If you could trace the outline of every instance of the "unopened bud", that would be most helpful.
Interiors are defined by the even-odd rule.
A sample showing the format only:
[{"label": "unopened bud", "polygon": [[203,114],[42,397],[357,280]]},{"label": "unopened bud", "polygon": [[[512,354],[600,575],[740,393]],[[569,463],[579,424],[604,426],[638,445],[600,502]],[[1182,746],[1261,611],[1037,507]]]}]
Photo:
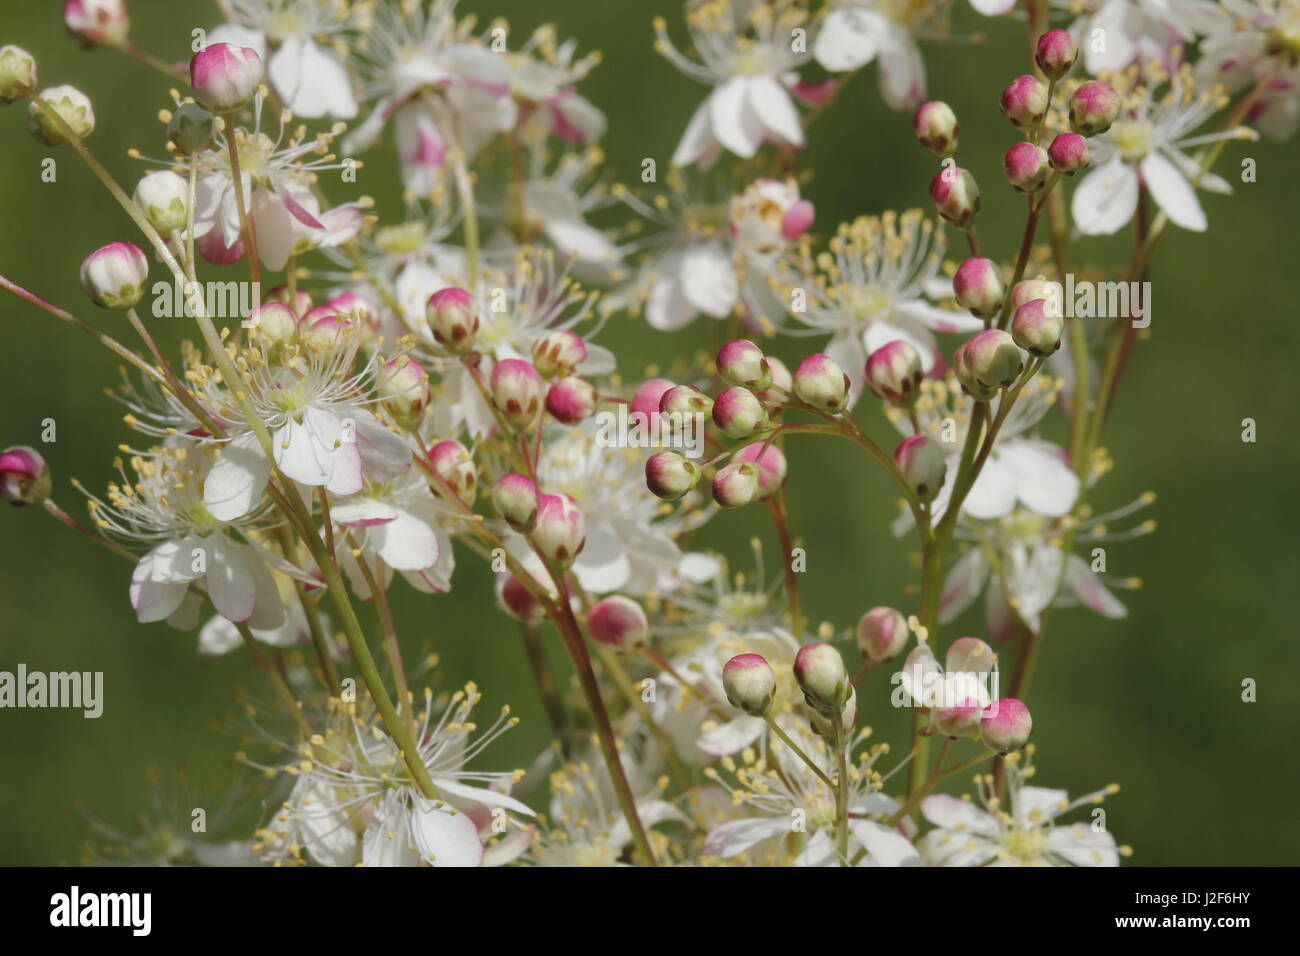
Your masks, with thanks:
[{"label": "unopened bud", "polygon": [[431,467],[456,493],[461,500],[467,504],[472,504],[476,498],[477,474],[473,459],[462,444],[453,440],[446,440],[436,444],[429,450],[428,460]]},{"label": "unopened bud", "polygon": [[171,170],[159,170],[147,174],[139,181],[133,195],[133,202],[144,214],[154,228],[164,237],[170,237],[172,233],[185,229],[188,219],[188,185],[185,179]]},{"label": "unopened bud", "polygon": [[181,156],[191,156],[208,148],[213,144],[215,133],[215,118],[213,114],[196,103],[181,104],[173,113],[167,125],[167,137]]},{"label": "unopened bud", "polygon": [[843,369],[828,356],[821,353],[815,353],[804,358],[796,368],[793,378],[794,392],[800,400],[821,411],[837,413],[847,408],[851,386],[850,379]]},{"label": "unopened bud", "polygon": [[1021,281],[1014,286],[1011,297],[1011,305],[1014,310],[1035,299],[1046,299],[1047,307],[1056,314],[1062,314],[1063,290],[1060,283],[1038,277]]},{"label": "unopened bud", "polygon": [[1088,145],[1086,139],[1078,134],[1066,132],[1055,136],[1047,150],[1051,167],[1065,175],[1072,175],[1088,167],[1090,162]]},{"label": "unopened bud", "polygon": [[914,435],[903,440],[895,450],[894,461],[900,472],[922,502],[932,501],[942,488],[946,475],[946,456],[936,441],[924,436]]},{"label": "unopened bud", "polygon": [[959,305],[977,317],[984,318],[994,315],[1001,309],[1004,299],[1004,289],[997,265],[991,260],[984,258],[966,258],[958,268],[953,279],[954,295]]},{"label": "unopened bud", "polygon": [[1010,334],[1001,329],[991,328],[977,333],[965,343],[966,368],[971,377],[985,389],[1006,388],[1013,384],[1023,367],[1023,356]]},{"label": "unopened bud", "polygon": [[494,366],[491,378],[491,391],[493,402],[511,427],[519,431],[526,431],[536,419],[542,406],[542,380],[535,367],[529,362],[518,359],[504,359]]},{"label": "unopened bud", "polygon": [[741,386],[756,392],[762,391],[772,385],[772,376],[764,353],[760,347],[747,339],[738,339],[725,344],[717,354],[716,361],[718,371],[723,380],[732,386]]},{"label": "unopened bud", "polygon": [[1027,743],[1032,732],[1032,718],[1029,710],[1023,702],[1014,698],[1001,698],[988,707],[980,720],[979,735],[984,745],[996,753],[1005,754],[1022,749]]},{"label": "unopened bud", "polygon": [[758,498],[767,498],[779,490],[787,475],[787,460],[781,449],[772,444],[764,442],[755,442],[742,449],[734,456],[734,460],[755,463],[758,468]]},{"label": "unopened bud", "polygon": [[1052,29],[1040,36],[1037,42],[1035,52],[1035,60],[1041,71],[1050,79],[1060,79],[1068,73],[1076,61],[1078,48],[1070,34],[1064,29]]},{"label": "unopened bud", "polygon": [[415,430],[433,401],[427,373],[421,364],[408,356],[400,356],[384,365],[377,382],[377,392],[383,400],[384,407],[399,425]]},{"label": "unopened bud", "polygon": [[37,81],[37,65],[33,56],[27,51],[15,45],[6,45],[0,48],[0,101],[10,105],[17,100],[30,94],[35,88]]},{"label": "unopened bud", "polygon": [[558,421],[567,425],[576,425],[593,414],[597,403],[597,393],[595,388],[588,380],[570,375],[552,382],[547,391],[545,405],[547,412]]},{"label": "unopened bud", "polygon": [[63,16],[66,29],[86,47],[99,46],[121,47],[127,39],[130,23],[128,12],[124,0],[67,0],[64,6]]},{"label": "unopened bud", "polygon": [[950,156],[956,149],[959,130],[958,120],[950,106],[942,101],[933,101],[922,104],[913,116],[913,130],[916,137],[922,145],[940,157]]},{"label": "unopened bud", "polygon": [[979,734],[982,714],[984,709],[978,697],[965,697],[948,706],[943,706],[933,709],[932,722],[935,730],[944,736],[952,738],[973,738]]},{"label": "unopened bud", "polygon": [[497,593],[502,606],[510,616],[517,620],[528,623],[540,620],[544,615],[545,609],[541,603],[514,574],[506,574]]},{"label": "unopened bud", "polygon": [[647,617],[640,604],[624,596],[617,595],[602,600],[592,607],[587,616],[588,629],[593,639],[599,643],[625,651],[647,644],[649,636],[649,625]]},{"label": "unopened bud", "polygon": [[930,185],[930,195],[940,216],[955,228],[966,229],[980,210],[980,193],[975,178],[966,170],[954,165],[948,165],[935,176]]},{"label": "unopened bud", "polygon": [[647,425],[657,422],[661,400],[664,394],[675,386],[673,382],[660,378],[655,378],[646,381],[636,389],[630,404],[630,415],[641,415]]},{"label": "unopened bud", "polygon": [[663,414],[692,415],[711,415],[714,403],[712,398],[696,387],[687,385],[678,385],[670,388],[660,397],[659,412]]},{"label": "unopened bud", "polygon": [[782,361],[774,356],[767,356],[766,361],[772,380],[771,386],[757,393],[759,398],[766,404],[781,404],[789,401],[793,394],[793,377],[788,368]]},{"label": "unopened bud", "polygon": [[881,606],[872,609],[862,615],[856,627],[857,644],[865,659],[874,663],[886,661],[898,655],[906,647],[910,633],[906,619],[897,609]]},{"label": "unopened bud", "polygon": [[287,343],[293,340],[297,330],[298,318],[290,307],[278,301],[268,301],[250,310],[245,322],[261,344],[268,346]]},{"label": "unopened bud", "polygon": [[226,244],[223,228],[218,224],[198,238],[196,248],[205,260],[215,266],[230,266],[244,258],[245,250],[242,239],[236,236],[231,244]]},{"label": "unopened bud", "polygon": [[1070,103],[1070,127],[1075,132],[1089,137],[1103,133],[1108,130],[1118,116],[1120,105],[1119,95],[1109,84],[1100,81],[1092,80],[1082,84],[1072,95]]},{"label": "unopened bud", "polygon": [[206,109],[219,114],[231,113],[245,106],[253,97],[262,81],[264,72],[261,58],[254,49],[221,42],[209,45],[194,55],[190,63],[191,84],[195,100]]},{"label": "unopened bud", "polygon": [[776,677],[771,667],[762,655],[749,653],[732,657],[723,667],[722,679],[724,691],[729,702],[738,709],[751,716],[760,717],[767,715],[773,705],[776,689]]},{"label": "unopened bud", "polygon": [[536,524],[539,507],[538,489],[534,480],[524,475],[516,473],[507,473],[498,479],[493,489],[492,498],[495,509],[511,528],[523,535],[532,531]]},{"label": "unopened bud", "polygon": [[1035,299],[1017,308],[1009,329],[1016,345],[1039,357],[1046,357],[1059,350],[1063,329],[1063,320],[1049,305],[1046,299]]},{"label": "unopened bud", "polygon": [[1048,152],[1041,147],[1027,141],[1023,141],[1013,145],[1004,155],[1003,161],[1004,171],[1009,184],[1017,191],[1023,193],[1034,193],[1043,186],[1051,169]]},{"label": "unopened bud", "polygon": [[797,653],[794,664],[794,675],[804,693],[805,699],[810,707],[824,714],[837,714],[849,698],[850,683],[842,656],[834,647],[825,643],[814,643],[803,646]]},{"label": "unopened bud", "polygon": [[759,487],[758,468],[753,462],[732,462],[717,471],[712,482],[711,490],[713,498],[718,505],[725,508],[741,507],[750,503],[756,499]]},{"label": "unopened bud", "polygon": [[866,364],[866,380],[868,387],[875,396],[899,407],[908,407],[915,402],[919,394],[919,387],[924,375],[920,355],[909,342],[900,339],[888,343],[870,354]]},{"label": "unopened bud", "polygon": [[663,500],[674,500],[680,498],[693,488],[699,480],[702,473],[696,464],[677,451],[663,451],[650,456],[646,461],[645,472],[647,486],[652,493]]},{"label": "unopened bud", "polygon": [[143,297],[149,269],[148,261],[144,253],[136,246],[128,242],[113,242],[91,253],[83,262],[80,272],[81,283],[86,293],[96,305],[118,311],[124,311],[135,306]]},{"label": "unopened bud", "polygon": [[1012,124],[1019,128],[1029,127],[1042,122],[1048,107],[1047,87],[1033,75],[1027,74],[1017,78],[1005,89],[1000,98],[1000,107],[1003,114]]},{"label": "unopened bud", "polygon": [[753,392],[746,388],[738,386],[732,386],[721,391],[713,403],[712,418],[716,425],[728,436],[734,439],[743,439],[751,436],[768,425],[768,417],[765,407]]},{"label": "unopened bud", "polygon": [[479,327],[479,321],[472,297],[466,290],[454,287],[434,292],[426,302],[426,319],[431,333],[436,341],[453,354],[464,355],[472,352]]},{"label": "unopened bud", "polygon": [[537,522],[531,537],[543,556],[557,564],[562,570],[570,567],[585,545],[585,521],[582,511],[571,497],[565,494],[544,494],[540,496]]},{"label": "unopened bud", "polygon": [[0,498],[14,506],[28,506],[41,504],[47,499],[52,487],[52,480],[50,470],[43,457],[33,448],[26,446],[15,446],[4,450],[0,455]]},{"label": "unopened bud", "polygon": [[545,378],[570,375],[587,359],[587,348],[582,338],[574,332],[567,330],[555,330],[538,340],[532,348],[532,357],[534,365]]},{"label": "unopened bud", "polygon": [[305,289],[297,288],[291,293],[288,285],[280,285],[271,289],[264,297],[264,302],[274,302],[287,306],[296,317],[305,316],[313,307],[313,301],[310,294]]},{"label": "unopened bud", "polygon": [[[49,88],[40,93],[39,97],[79,139],[83,139],[89,136],[95,128],[95,115],[89,98],[74,87],[66,84]],[[49,116],[35,101],[28,106],[28,123],[30,132],[46,145],[55,146],[70,143],[71,140],[63,128]]]}]

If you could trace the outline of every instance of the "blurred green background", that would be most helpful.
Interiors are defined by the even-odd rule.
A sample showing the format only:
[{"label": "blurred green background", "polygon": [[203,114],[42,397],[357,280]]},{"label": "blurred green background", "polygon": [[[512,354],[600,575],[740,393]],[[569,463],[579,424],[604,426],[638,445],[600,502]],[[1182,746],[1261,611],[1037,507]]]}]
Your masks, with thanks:
[{"label": "blurred green background", "polygon": [[[1110,830],[1135,849],[1131,864],[1286,864],[1300,859],[1300,815],[1294,811],[1297,674],[1297,532],[1296,293],[1296,143],[1231,144],[1220,171],[1249,156],[1258,161],[1258,180],[1228,197],[1205,195],[1209,234],[1173,231],[1155,255],[1153,334],[1137,347],[1106,442],[1118,465],[1092,498],[1100,511],[1120,506],[1147,489],[1158,491],[1156,535],[1108,548],[1111,575],[1144,579],[1126,620],[1111,623],[1079,609],[1060,612],[1046,639],[1032,694],[1040,783],[1082,793],[1116,780],[1123,791],[1107,803]],[[224,792],[237,737],[211,723],[235,708],[231,689],[242,682],[259,699],[268,694],[242,652],[209,662],[198,658],[195,635],[136,624],[127,600],[128,568],[31,509],[0,514],[0,669],[104,671],[106,706],[99,721],[68,711],[0,710],[0,865],[76,862],[89,830],[74,803],[126,830],[148,802],[147,769],[185,766],[195,790]],[[42,419],[57,421],[57,442],[42,448],[56,474],[56,498],[79,518],[85,508],[67,480],[75,475],[97,490],[109,479],[115,445],[131,437],[100,390],[117,376],[111,355],[42,312],[8,296],[0,301],[0,444],[39,444]],[[547,20],[606,58],[583,89],[611,118],[605,148],[617,178],[634,183],[642,156],[666,163],[703,91],[652,52],[650,19],[663,13],[680,39],[679,4],[658,0],[474,0],[462,9],[509,18],[515,42]],[[113,239],[137,239],[126,219],[70,149],[47,150],[26,134],[24,108],[0,109],[5,146],[0,153],[0,273],[117,334],[129,337],[123,318],[91,307],[78,288],[77,269],[86,253]],[[912,602],[903,592],[917,577],[887,528],[895,515],[894,492],[848,445],[806,440],[798,445],[790,476],[793,519],[810,555],[802,585],[808,614],[847,627],[871,604]],[[526,766],[548,735],[516,631],[494,608],[490,575],[464,554],[452,596],[420,598],[399,582],[397,610],[407,651],[437,650],[443,661],[440,687],[478,679],[491,709],[509,701],[524,723],[489,751],[492,767]],[[870,67],[814,127],[806,160],[821,233],[856,215],[925,204],[935,161],[912,142],[906,117],[885,110]],[[997,93],[1025,64],[1024,21],[986,21],[960,3],[955,32],[988,34],[988,42],[926,45],[931,96],[949,101],[962,119],[962,160],[985,187],[980,232],[986,254],[1010,259],[1019,240],[1024,204],[1001,184],[1000,154],[1015,138],[997,111]],[[0,42],[21,44],[38,57],[42,85],[71,82],[92,96],[99,120],[91,145],[129,191],[144,168],[126,157],[128,147],[164,156],[157,110],[168,105],[167,83],[141,64],[109,51],[82,52],[62,30],[56,3],[8,0]],[[219,22],[210,3],[130,0],[135,43],[167,59],[185,59],[191,29]],[[625,318],[602,341],[638,362],[661,361],[711,342],[704,322],[667,337]],[[744,569],[750,534],[771,535],[759,509],[719,516],[698,540],[728,549]],[[392,153],[371,156],[358,186],[396,214]],[[1126,240],[1075,242],[1071,259],[1080,266],[1123,260]],[[862,702],[864,717],[899,747],[902,725],[881,696]],[[884,441],[893,434],[876,409],[858,415]],[[804,339],[774,349],[789,360],[815,343]],[[57,183],[41,182],[41,160],[57,158]],[[1241,702],[1242,679],[1258,681],[1258,703]],[[1258,422],[1258,442],[1241,442],[1242,419]],[[178,797],[181,821],[207,798]],[[164,343],[180,340],[181,328],[165,323],[157,331]],[[980,611],[959,627],[980,634]]]}]

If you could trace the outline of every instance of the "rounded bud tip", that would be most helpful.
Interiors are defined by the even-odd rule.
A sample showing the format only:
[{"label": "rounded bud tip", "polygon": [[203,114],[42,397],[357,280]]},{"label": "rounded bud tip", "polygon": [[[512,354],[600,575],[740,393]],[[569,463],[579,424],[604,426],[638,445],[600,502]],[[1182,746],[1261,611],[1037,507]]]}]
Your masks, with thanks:
[{"label": "rounded bud tip", "polygon": [[48,497],[52,487],[51,472],[43,457],[34,449],[28,446],[13,446],[0,453],[0,498],[14,506],[29,506],[42,504]]},{"label": "rounded bud tip", "polygon": [[1013,698],[1001,698],[986,708],[980,721],[979,735],[983,743],[992,751],[1002,754],[1020,750],[1027,744],[1032,732],[1032,718],[1028,707],[1020,700]]},{"label": "rounded bud tip", "polygon": [[735,656],[724,665],[722,675],[724,691],[729,702],[738,709],[751,716],[764,717],[770,712],[776,692],[776,676],[768,662],[762,655],[749,653]]},{"label": "rounded bud tip", "polygon": [[849,698],[851,688],[846,668],[841,654],[829,644],[819,642],[805,645],[797,653],[794,664],[794,675],[810,707],[823,714],[834,714],[839,712]]},{"label": "rounded bud tip", "polygon": [[137,305],[144,294],[149,268],[148,260],[143,251],[132,243],[117,241],[104,246],[91,253],[83,262],[80,272],[81,283],[85,292],[96,305],[118,311],[124,311]]},{"label": "rounded bud tip", "polygon": [[621,595],[615,595],[599,602],[592,607],[587,616],[588,629],[593,639],[597,642],[623,651],[627,651],[646,644],[649,638],[649,624],[646,614],[639,603]]}]

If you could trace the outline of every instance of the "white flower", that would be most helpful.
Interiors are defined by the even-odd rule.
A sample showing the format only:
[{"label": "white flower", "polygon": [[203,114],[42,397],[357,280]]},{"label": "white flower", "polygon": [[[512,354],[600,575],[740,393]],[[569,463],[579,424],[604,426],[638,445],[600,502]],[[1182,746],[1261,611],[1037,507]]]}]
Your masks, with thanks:
[{"label": "white flower", "polygon": [[689,59],[673,45],[662,17],[655,20],[656,49],[686,75],[714,87],[693,116],[672,158],[673,165],[710,164],[724,147],[742,158],[752,158],[765,140],[800,147],[805,140],[799,115],[787,88],[788,74],[808,57],[791,42],[791,30],[804,24],[807,15],[789,0],[756,3],[752,0],[705,0],[686,9],[685,20],[701,62]]},{"label": "white flower", "polygon": [[905,340],[916,348],[926,371],[932,369],[938,352],[934,333],[982,330],[983,323],[968,313],[942,309],[927,301],[927,297],[952,295],[951,281],[937,277],[945,248],[943,234],[919,209],[897,214],[891,211],[879,217],[862,217],[840,226],[826,251],[814,256],[809,242],[801,243],[798,255],[789,257],[778,272],[781,294],[795,320],[812,329],[833,334],[824,350],[850,377],[854,402],[863,390],[867,355],[894,340]]},{"label": "white flower", "polygon": [[231,22],[208,31],[207,43],[223,42],[254,49],[266,63],[268,47],[273,50],[267,68],[268,78],[283,102],[297,115],[304,118],[317,118],[329,115],[347,120],[357,115],[357,105],[347,71],[343,63],[333,51],[317,42],[319,37],[352,29],[351,15],[345,0],[221,0],[222,9]]},{"label": "white flower", "polygon": [[[410,466],[411,453],[405,442],[365,408],[377,368],[373,359],[360,374],[350,374],[360,337],[348,326],[343,341],[326,353],[313,349],[295,350],[280,363],[250,363],[245,394],[253,410],[270,433],[273,463],[287,478],[343,496],[360,492],[365,480],[390,481]],[[206,478],[203,495],[209,512],[223,520],[234,520],[255,508],[270,477],[272,464],[241,408],[228,397],[212,389],[211,401],[222,403],[220,418],[231,423],[219,458]]]},{"label": "white flower", "polygon": [[1119,789],[1113,785],[1070,802],[1067,792],[1024,785],[1034,772],[1019,753],[1006,757],[1007,799],[995,802],[987,784],[982,784],[980,794],[986,810],[966,800],[943,794],[930,795],[921,801],[921,810],[926,819],[939,828],[924,834],[918,845],[922,859],[928,866],[1117,866],[1126,848],[1119,848],[1109,832],[1084,822],[1056,826],[1056,819],[1073,809],[1098,803]]},{"label": "white flower", "polygon": [[205,505],[201,491],[213,460],[210,450],[200,445],[178,443],[131,456],[132,480],[119,465],[122,482],[109,484],[105,501],[89,495],[91,513],[97,525],[114,536],[132,543],[153,543],[151,550],[141,558],[132,574],[130,600],[140,622],[166,621],[183,629],[196,625],[200,599],[190,591],[191,584],[203,587],[216,610],[226,619],[260,629],[277,629],[284,621],[284,608],[268,559],[287,572],[291,568],[262,548],[236,540],[230,533],[258,522],[264,516],[250,508],[234,526],[216,518]]},{"label": "white flower", "polygon": [[[300,130],[287,139],[282,117],[280,131],[275,139],[259,131],[251,133],[238,129],[231,133],[217,133],[216,147],[196,156],[200,177],[196,191],[194,236],[198,237],[219,229],[224,247],[232,247],[240,240],[241,232],[235,189],[225,136],[234,135],[239,160],[245,208],[254,233],[260,260],[267,269],[282,270],[290,257],[312,249],[342,245],[358,235],[363,218],[359,204],[347,204],[323,211],[313,188],[320,171],[344,168],[334,155],[324,155],[335,137],[331,131],[305,140]],[[259,99],[255,127],[260,126],[261,103]],[[320,158],[306,158],[319,153]]]},{"label": "white flower", "polygon": [[1085,176],[1073,193],[1071,208],[1075,224],[1084,235],[1111,235],[1127,225],[1137,210],[1140,185],[1145,185],[1160,210],[1176,225],[1194,231],[1205,231],[1208,222],[1195,192],[1196,185],[1214,192],[1231,193],[1231,187],[1221,177],[1200,173],[1198,163],[1184,153],[1184,149],[1227,139],[1252,138],[1255,134],[1244,127],[1197,136],[1189,136],[1225,104],[1218,92],[1196,93],[1188,68],[1173,74],[1167,93],[1158,100],[1153,96],[1155,84],[1144,84],[1129,93],[1119,117],[1108,131],[1088,141],[1094,168]]},{"label": "white flower", "polygon": [[499,216],[523,236],[543,235],[559,253],[575,261],[575,265],[594,267],[592,271],[607,274],[618,265],[622,253],[605,231],[587,223],[586,215],[606,202],[608,197],[604,186],[588,182],[603,161],[603,154],[597,149],[561,153],[559,159],[548,169],[549,150],[538,149],[530,150],[528,175],[522,185],[517,210],[508,196],[504,201]]},{"label": "white flower", "polygon": [[1220,82],[1233,91],[1253,83],[1265,83],[1264,87],[1251,119],[1260,131],[1277,140],[1289,139],[1300,124],[1300,66],[1296,62],[1296,50],[1300,48],[1300,0],[1223,0],[1223,26],[1201,44],[1197,70],[1198,77],[1206,81]]},{"label": "white flower", "polygon": [[[293,793],[269,827],[266,842],[283,854],[301,845],[315,862],[329,866],[363,865],[370,866],[491,866],[511,861],[526,849],[532,832],[494,809],[532,816],[534,811],[505,792],[522,774],[466,771],[465,765],[518,721],[505,710],[491,727],[473,739],[472,710],[482,697],[472,683],[456,693],[434,724],[430,693],[425,694],[425,713],[418,726],[419,755],[438,793],[435,798],[424,798],[393,741],[373,723],[356,716],[340,716],[323,734],[297,748],[297,759],[281,769],[296,777]],[[507,820],[506,835],[490,846],[486,842],[501,830],[497,820]]]},{"label": "white flower", "polygon": [[[730,792],[737,817],[710,828],[701,853],[727,860],[743,855],[765,865],[825,866],[841,864],[835,849],[836,795],[812,769],[774,737],[768,740],[764,755],[748,748],[738,762],[729,756],[723,759],[721,768],[736,779],[733,787],[719,771],[711,769],[705,773]],[[881,778],[871,767],[888,748],[882,745],[870,749],[848,765],[849,862],[864,851],[861,866],[919,866],[918,855],[906,835],[875,820],[898,810],[897,802],[880,792]],[[782,717],[781,726],[833,781],[835,762],[822,739],[814,735],[802,721]]]},{"label": "white flower", "polygon": [[[1176,48],[1189,46],[1198,38],[1223,28],[1225,20],[1221,6],[1209,0],[1088,0],[1081,15],[1071,24],[1070,31],[1082,54],[1082,62],[1087,71],[1095,75],[1124,69],[1135,63],[1148,64],[1168,61]],[[1076,0],[1053,0],[1053,4],[1073,14],[1079,13],[1080,5]]]},{"label": "white flower", "polygon": [[521,107],[520,128],[526,141],[531,143],[550,135],[577,144],[589,143],[603,137],[606,127],[605,115],[575,89],[600,59],[595,53],[576,59],[576,40],[571,39],[557,45],[554,25],[544,25],[535,31],[521,50],[503,54],[508,70],[507,81],[511,95]]},{"label": "white flower", "polygon": [[814,55],[820,65],[832,73],[853,71],[878,60],[881,92],[886,104],[895,110],[909,110],[920,104],[926,97],[925,67],[916,39],[918,35],[937,34],[943,15],[943,4],[900,0],[839,0],[819,26],[813,49]]}]

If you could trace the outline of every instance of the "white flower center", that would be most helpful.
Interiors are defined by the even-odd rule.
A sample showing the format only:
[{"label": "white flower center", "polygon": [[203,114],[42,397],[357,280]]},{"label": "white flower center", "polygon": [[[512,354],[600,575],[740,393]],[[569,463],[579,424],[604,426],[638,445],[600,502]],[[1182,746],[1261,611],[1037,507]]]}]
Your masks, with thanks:
[{"label": "white flower center", "polygon": [[1115,148],[1124,160],[1131,162],[1135,162],[1147,156],[1151,151],[1153,143],[1153,126],[1145,120],[1122,120],[1115,123],[1110,130],[1110,138]]}]

